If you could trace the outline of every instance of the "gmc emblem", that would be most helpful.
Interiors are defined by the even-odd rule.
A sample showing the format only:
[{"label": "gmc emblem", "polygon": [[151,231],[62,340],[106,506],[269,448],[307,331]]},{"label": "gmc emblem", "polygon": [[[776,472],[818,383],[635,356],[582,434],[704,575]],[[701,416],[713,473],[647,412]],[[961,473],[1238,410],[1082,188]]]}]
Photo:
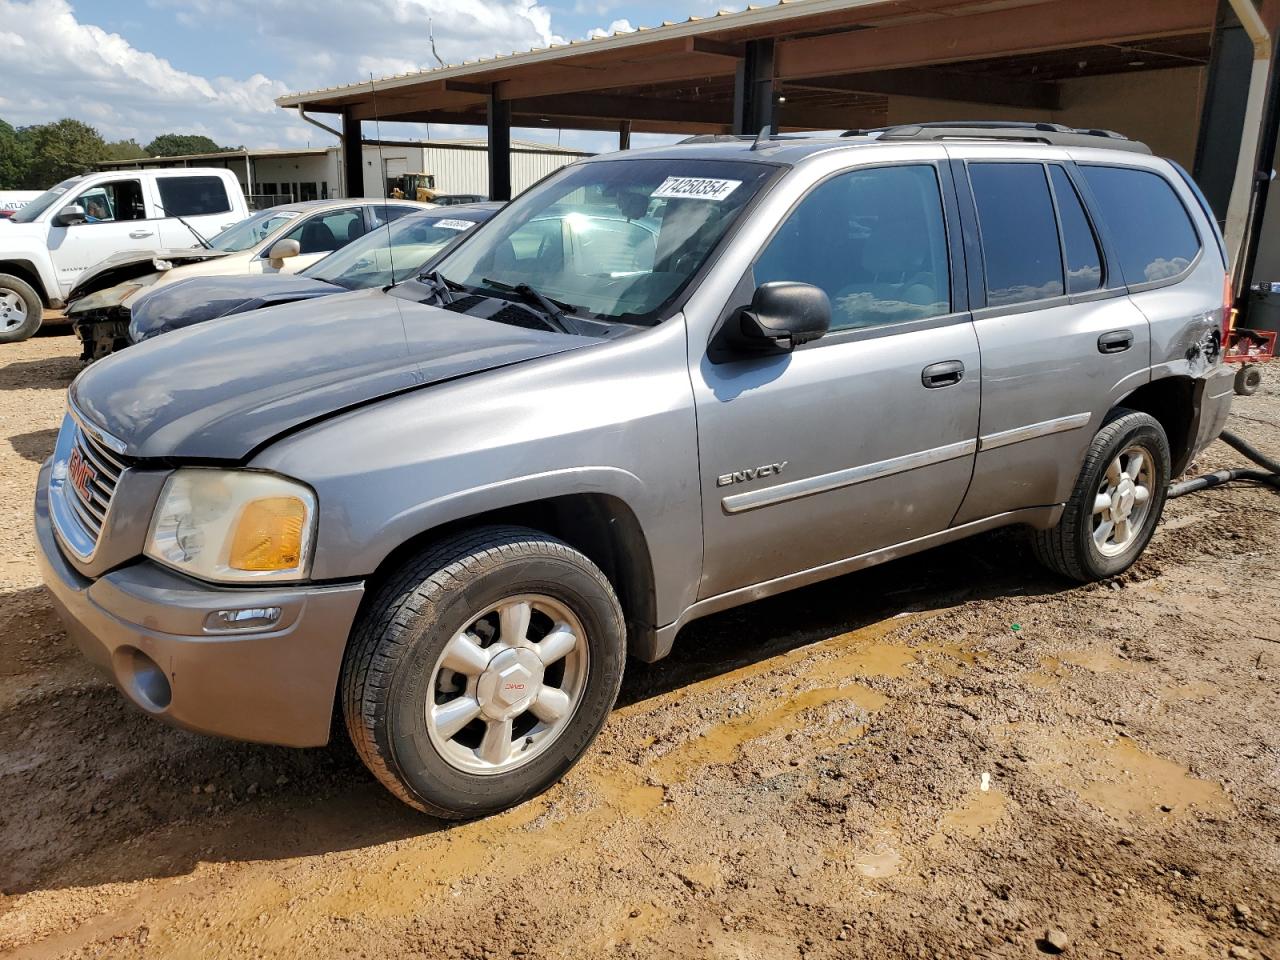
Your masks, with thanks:
[{"label": "gmc emblem", "polygon": [[77,448],[72,451],[68,464],[68,476],[73,487],[83,500],[87,502],[92,501],[92,482],[97,478],[97,470],[82,457],[81,451]]}]

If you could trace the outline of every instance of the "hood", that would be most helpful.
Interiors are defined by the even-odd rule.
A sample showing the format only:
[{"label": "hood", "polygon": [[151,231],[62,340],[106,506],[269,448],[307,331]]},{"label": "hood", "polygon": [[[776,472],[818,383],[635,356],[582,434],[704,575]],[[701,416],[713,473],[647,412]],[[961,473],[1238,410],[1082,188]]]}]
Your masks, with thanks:
[{"label": "hood", "polygon": [[0,223],[5,224],[3,235],[4,250],[0,250],[0,255],[4,255],[9,248],[21,244],[35,244],[42,249],[47,249],[48,243],[48,225],[40,222],[15,222],[9,218],[0,218]]},{"label": "hood", "polygon": [[524,328],[464,315],[388,295],[376,289],[276,307],[165,335],[105,358],[86,369],[70,387],[70,399],[86,418],[124,443],[128,456],[148,458],[243,460],[256,448],[283,432],[376,399],[599,342],[595,339]]},{"label": "hood", "polygon": [[345,288],[324,281],[295,274],[269,274],[187,278],[142,294],[131,306],[130,339],[136,343],[164,333],[228,315],[255,310],[266,306],[343,293]]},{"label": "hood", "polygon": [[103,259],[81,274],[67,296],[68,302],[81,298],[90,293],[112,287],[125,281],[156,272],[155,260],[163,260],[174,266],[225,257],[228,252],[197,247],[193,248],[172,248],[122,251]]}]

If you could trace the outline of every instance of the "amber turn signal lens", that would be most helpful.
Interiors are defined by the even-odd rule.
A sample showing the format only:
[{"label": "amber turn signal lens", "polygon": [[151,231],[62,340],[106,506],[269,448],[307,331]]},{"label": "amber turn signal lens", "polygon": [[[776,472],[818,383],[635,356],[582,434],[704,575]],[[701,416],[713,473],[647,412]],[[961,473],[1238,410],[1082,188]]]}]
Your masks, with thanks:
[{"label": "amber turn signal lens", "polygon": [[293,497],[270,497],[252,501],[245,506],[239,518],[232,542],[228,564],[233,569],[249,571],[277,571],[297,568],[301,561],[307,513],[306,505],[300,499]]}]

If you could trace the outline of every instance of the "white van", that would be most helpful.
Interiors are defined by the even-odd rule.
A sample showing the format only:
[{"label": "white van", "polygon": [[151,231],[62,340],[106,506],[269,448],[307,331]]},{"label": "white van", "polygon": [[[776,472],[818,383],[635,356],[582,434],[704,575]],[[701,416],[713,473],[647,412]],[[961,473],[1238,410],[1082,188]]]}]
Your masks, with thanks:
[{"label": "white van", "polygon": [[0,343],[26,339],[39,328],[44,307],[60,308],[81,274],[107,257],[121,252],[196,246],[249,214],[240,185],[231,170],[212,168],[179,168],[92,173],[65,180],[22,207],[13,217],[0,222]]}]

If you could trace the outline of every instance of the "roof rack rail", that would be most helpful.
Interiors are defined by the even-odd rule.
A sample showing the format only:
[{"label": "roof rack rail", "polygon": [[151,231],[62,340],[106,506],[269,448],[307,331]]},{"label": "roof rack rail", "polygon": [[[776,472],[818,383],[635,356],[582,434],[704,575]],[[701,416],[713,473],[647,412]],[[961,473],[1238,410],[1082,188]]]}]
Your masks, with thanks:
[{"label": "roof rack rail", "polygon": [[690,136],[679,141],[677,145],[727,142],[741,142],[754,141],[758,139],[757,135],[711,134],[699,134]]},{"label": "roof rack rail", "polygon": [[865,136],[882,141],[933,141],[958,139],[1030,142],[1073,147],[1095,147],[1121,150],[1149,155],[1153,151],[1144,143],[1130,139],[1119,133],[1103,129],[1075,128],[1060,124],[1043,122],[994,121],[944,121],[897,125],[880,128],[844,131],[844,137]]}]

